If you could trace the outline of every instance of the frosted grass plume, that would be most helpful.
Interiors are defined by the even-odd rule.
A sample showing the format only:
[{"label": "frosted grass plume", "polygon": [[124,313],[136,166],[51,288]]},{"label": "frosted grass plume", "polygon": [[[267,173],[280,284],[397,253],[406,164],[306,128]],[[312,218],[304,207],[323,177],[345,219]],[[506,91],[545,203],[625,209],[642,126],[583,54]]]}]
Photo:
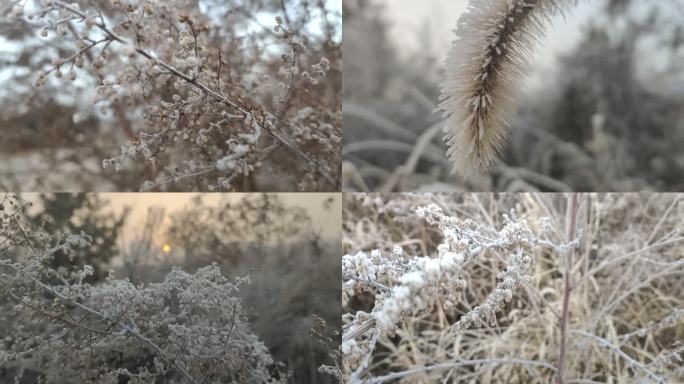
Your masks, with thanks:
[{"label": "frosted grass plume", "polygon": [[575,4],[577,0],[471,0],[467,11],[459,20],[456,31],[457,36],[448,55],[446,63],[446,79],[443,83],[440,108],[444,111],[447,121],[445,126],[446,140],[449,147],[447,155],[454,163],[454,171],[464,176],[487,171],[491,167],[506,141],[508,127],[515,108],[515,93],[519,87],[533,49],[543,35],[545,22],[552,16],[560,13],[571,4]]}]

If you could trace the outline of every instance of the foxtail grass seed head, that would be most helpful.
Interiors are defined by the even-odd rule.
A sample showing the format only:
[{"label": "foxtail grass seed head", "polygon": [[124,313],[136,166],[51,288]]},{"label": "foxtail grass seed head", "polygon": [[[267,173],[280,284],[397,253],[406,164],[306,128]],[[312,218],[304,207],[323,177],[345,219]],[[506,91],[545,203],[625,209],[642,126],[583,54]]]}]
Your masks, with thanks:
[{"label": "foxtail grass seed head", "polygon": [[508,127],[515,110],[515,95],[519,88],[533,48],[543,34],[545,22],[575,0],[471,0],[468,10],[459,20],[456,32],[457,36],[448,55],[446,63],[446,79],[442,86],[441,107],[448,119],[445,126],[446,140],[449,147],[447,155],[454,163],[454,171],[466,176],[470,174],[484,172],[490,169],[506,140]]}]

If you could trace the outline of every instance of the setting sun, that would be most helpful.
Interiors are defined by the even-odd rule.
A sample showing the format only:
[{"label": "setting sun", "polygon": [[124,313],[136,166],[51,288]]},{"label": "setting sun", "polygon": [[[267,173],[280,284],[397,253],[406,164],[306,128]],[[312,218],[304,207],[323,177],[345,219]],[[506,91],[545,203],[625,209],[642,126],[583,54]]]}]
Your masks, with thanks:
[{"label": "setting sun", "polygon": [[164,244],[162,247],[162,249],[163,253],[167,254],[170,253],[171,249],[171,246],[168,244]]}]

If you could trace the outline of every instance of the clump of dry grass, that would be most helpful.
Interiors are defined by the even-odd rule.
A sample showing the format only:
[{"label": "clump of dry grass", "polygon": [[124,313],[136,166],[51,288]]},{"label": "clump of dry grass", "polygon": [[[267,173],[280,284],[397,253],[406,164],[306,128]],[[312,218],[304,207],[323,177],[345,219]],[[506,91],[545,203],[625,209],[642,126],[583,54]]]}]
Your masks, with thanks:
[{"label": "clump of dry grass", "polygon": [[514,114],[514,100],[533,48],[543,33],[543,24],[549,16],[561,12],[563,6],[574,1],[570,0],[471,0],[468,11],[460,18],[457,29],[458,39],[454,41],[446,63],[448,77],[442,87],[442,102],[441,106],[448,118],[445,130],[449,147],[448,156],[455,164],[454,170],[464,175],[489,169],[496,158],[506,138],[508,121]]},{"label": "clump of dry grass", "polygon": [[[346,196],[344,216],[344,253],[356,256],[358,251],[380,250],[366,259],[381,258],[375,263],[365,264],[366,278],[344,279],[344,289],[353,288],[352,295],[344,299],[343,354],[344,381],[380,383],[501,382],[550,383],[637,382],[656,383],[682,382],[684,375],[681,362],[684,349],[679,341],[684,337],[684,300],[681,296],[684,270],[682,222],[684,218],[684,195],[638,194],[420,194],[384,195],[360,194]],[[511,258],[510,242],[489,248],[460,266],[453,287],[430,288],[430,296],[418,291],[410,299],[433,298],[422,307],[403,308],[391,330],[378,332],[374,324],[358,329],[359,319],[379,319],[373,314],[404,285],[416,283],[417,279],[389,280],[387,270],[412,267],[424,276],[444,272],[434,263],[443,261],[450,235],[492,240],[509,234],[510,222],[522,224],[515,237],[530,263],[516,264]],[[475,311],[503,289],[511,266],[521,266],[520,275],[525,276],[488,321],[454,329]],[[443,220],[425,220],[415,215],[420,208],[432,205],[445,215]],[[398,266],[387,269],[372,269],[382,265]],[[402,255],[391,251],[401,245]],[[518,214],[503,218],[512,209]],[[465,261],[457,255],[448,260]]]}]

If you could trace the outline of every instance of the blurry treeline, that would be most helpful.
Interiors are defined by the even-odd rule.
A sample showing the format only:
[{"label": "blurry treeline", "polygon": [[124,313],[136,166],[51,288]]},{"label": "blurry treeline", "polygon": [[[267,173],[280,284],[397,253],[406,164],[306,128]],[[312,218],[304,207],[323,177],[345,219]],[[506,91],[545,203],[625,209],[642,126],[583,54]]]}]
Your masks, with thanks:
[{"label": "blurry treeline", "polygon": [[[339,281],[341,240],[323,237],[304,208],[284,204],[277,195],[261,194],[246,194],[239,200],[226,197],[218,204],[206,203],[200,194],[185,207],[168,215],[163,207],[150,207],[145,218],[133,235],[124,235],[125,222],[130,219],[130,209],[126,208],[121,212],[106,209],[109,200],[96,194],[38,194],[26,211],[36,225],[58,242],[67,233],[84,233],[92,237],[92,244],[56,258],[54,267],[72,269],[91,263],[97,272],[88,279],[93,285],[103,282],[110,269],[119,277],[126,277],[135,284],[161,281],[174,265],[191,272],[215,262],[229,278],[249,276],[252,283],[240,291],[253,330],[267,346],[276,361],[285,365],[278,370],[291,372],[293,383],[332,383],[332,378],[316,371],[321,364],[329,364],[328,353],[339,345],[337,330],[341,327],[341,294]],[[322,212],[332,214],[332,197],[323,203]],[[172,250],[168,255],[162,251],[160,241],[170,244]],[[163,226],[166,217],[169,223]]]},{"label": "blurry treeline", "polygon": [[[344,1],[344,82],[345,189],[383,191],[411,190],[586,191],[683,190],[684,156],[681,149],[684,144],[684,42],[684,5],[676,0],[645,2],[626,0],[594,1],[596,10],[582,29],[583,37],[574,51],[557,59],[558,67],[543,77],[544,88],[534,93],[520,92],[518,115],[512,118],[511,137],[500,162],[491,174],[466,180],[451,174],[452,165],[446,160],[440,113],[432,113],[437,108],[444,57],[433,57],[430,48],[407,54],[401,43],[391,40],[387,29],[393,22],[377,1]],[[418,35],[426,47],[430,45],[429,19]],[[561,19],[551,24],[550,28],[564,28]]]}]

